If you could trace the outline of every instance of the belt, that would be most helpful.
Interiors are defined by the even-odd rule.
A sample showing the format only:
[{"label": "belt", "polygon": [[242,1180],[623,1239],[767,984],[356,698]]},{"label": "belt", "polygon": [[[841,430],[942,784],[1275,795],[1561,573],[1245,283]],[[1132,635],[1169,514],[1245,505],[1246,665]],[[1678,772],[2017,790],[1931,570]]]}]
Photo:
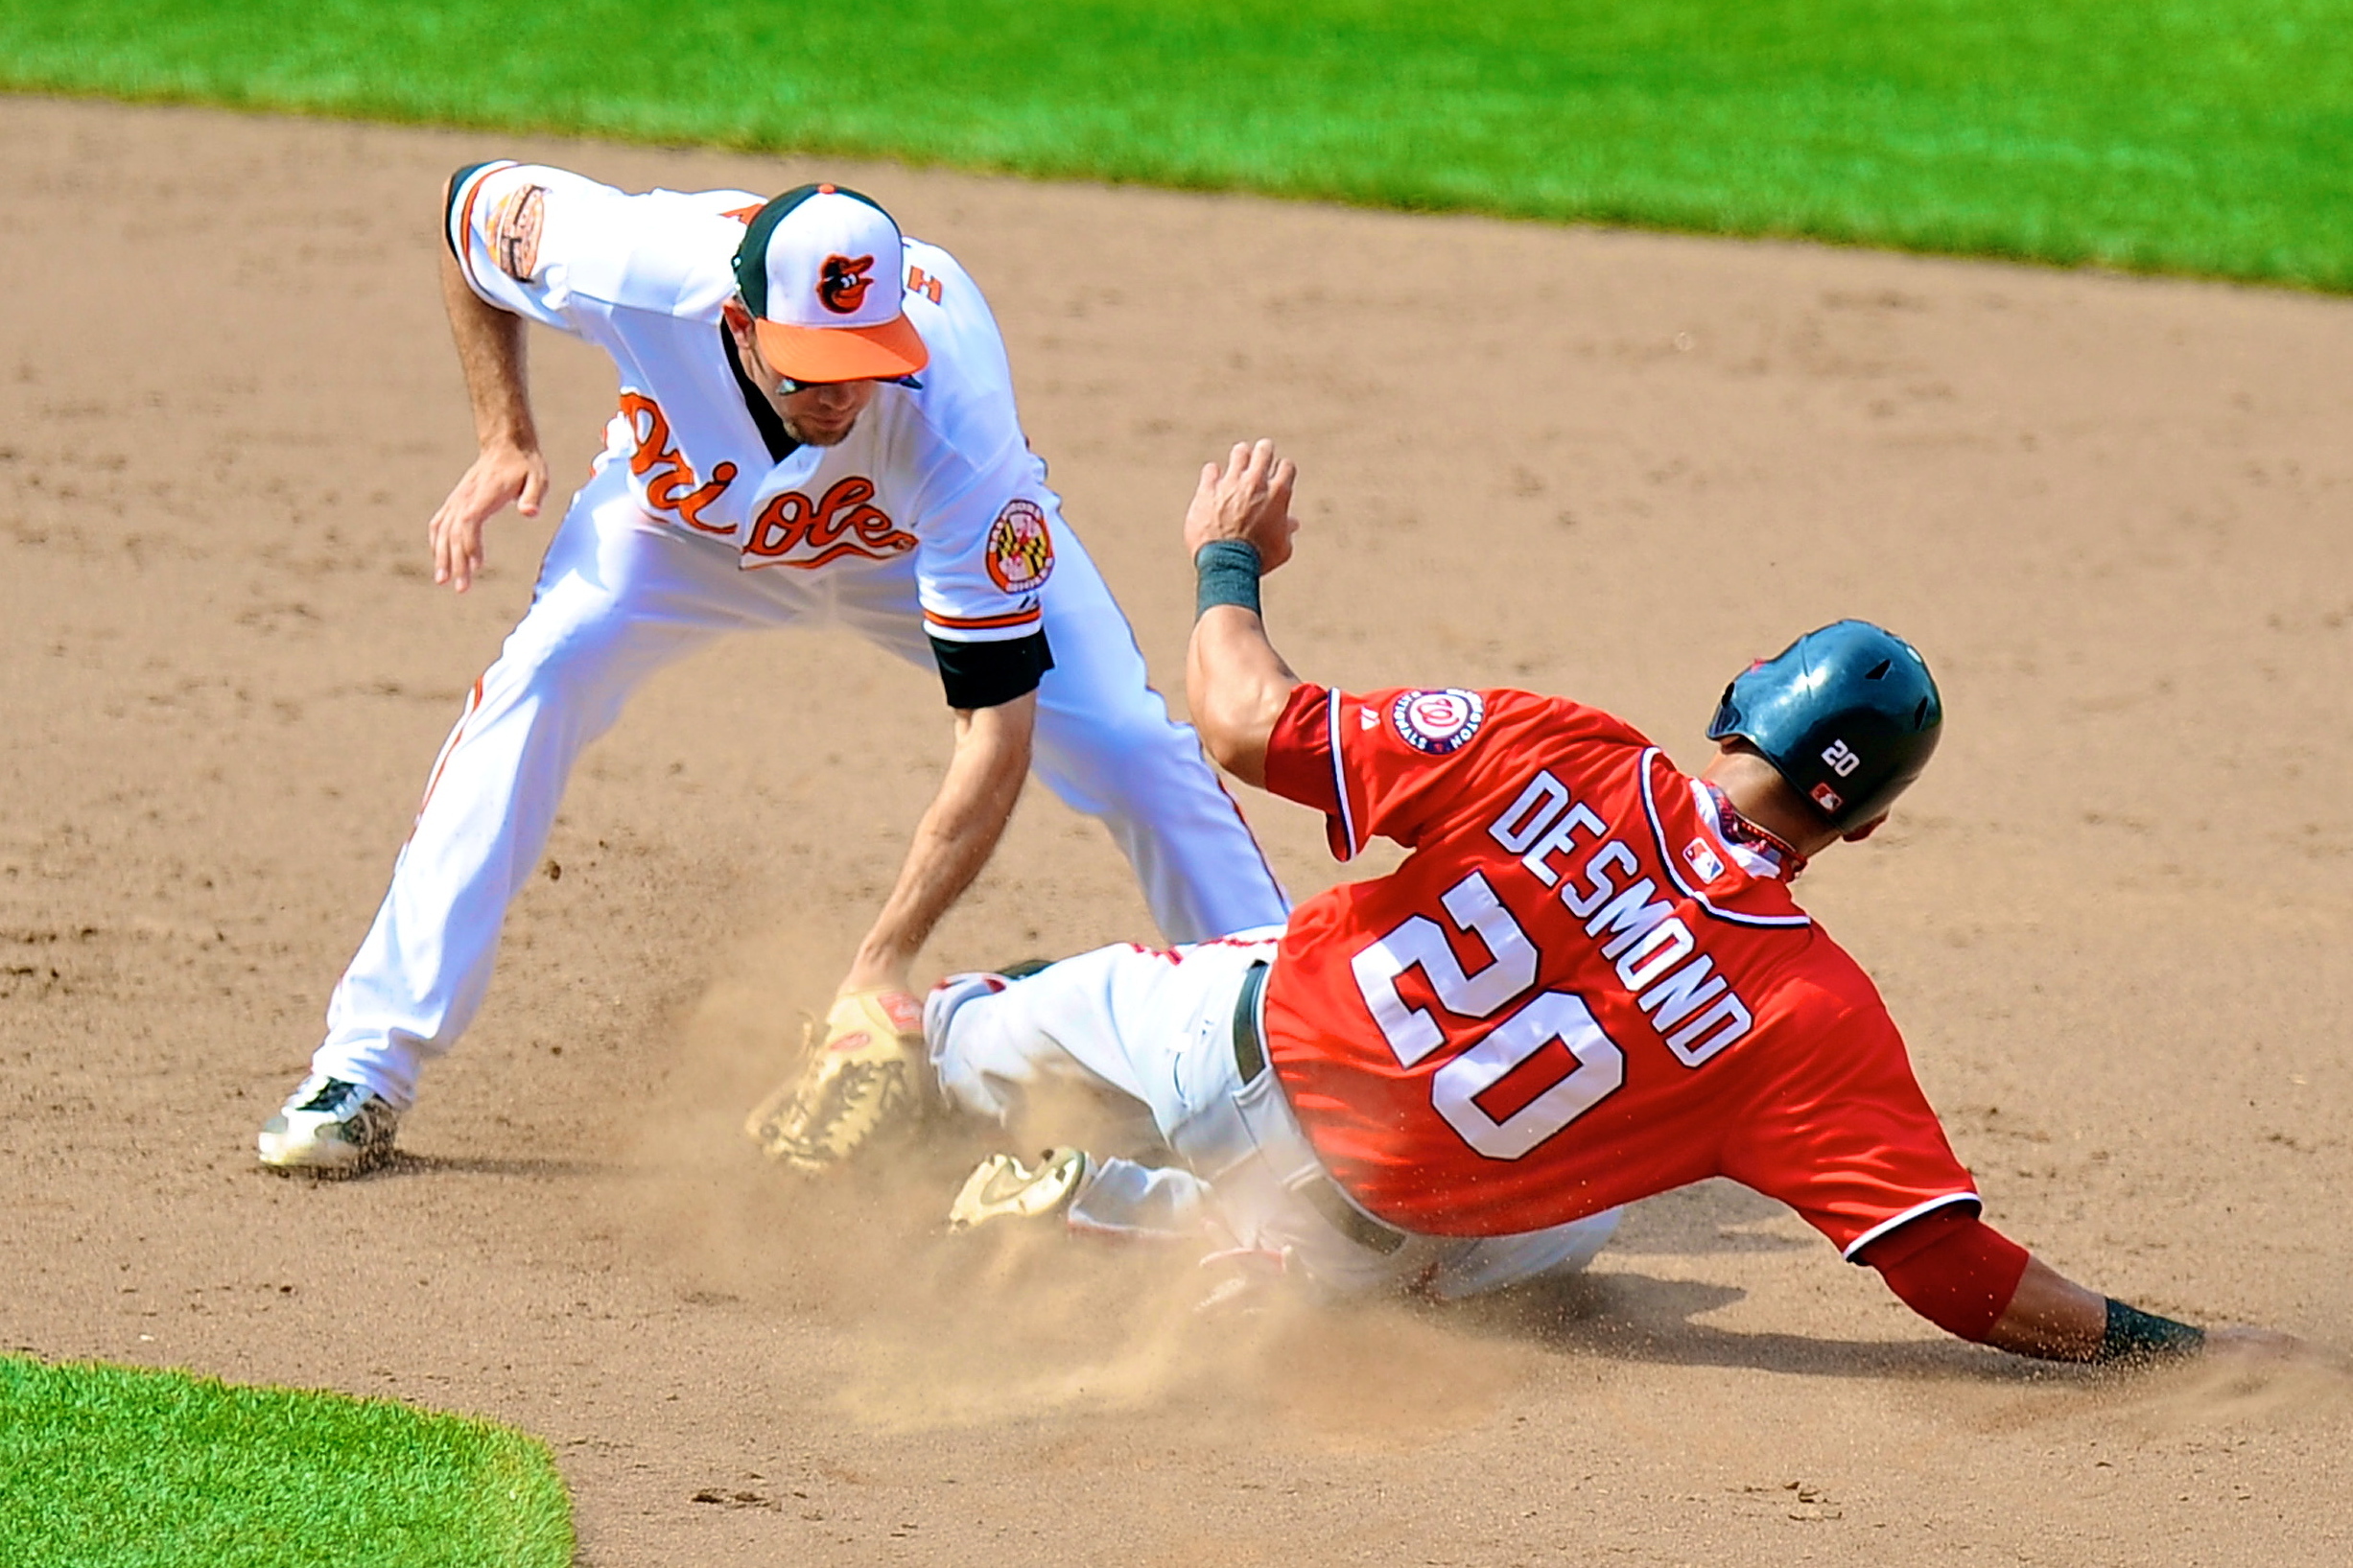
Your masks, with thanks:
[{"label": "belt", "polygon": [[1235,1061],[1241,1083],[1245,1085],[1255,1081],[1268,1065],[1259,1033],[1258,1012],[1269,967],[1263,960],[1252,963],[1245,972],[1237,997],[1232,1024],[1232,1035]]},{"label": "belt", "polygon": [[[1353,1242],[1386,1257],[1406,1245],[1408,1235],[1370,1216],[1351,1202],[1328,1174],[1319,1173],[1295,1189],[1319,1214]],[[1246,971],[1236,1000],[1232,1028],[1234,1053],[1240,1083],[1246,1087],[1268,1069],[1268,1060],[1258,1018],[1269,965],[1261,961],[1253,963]]]}]

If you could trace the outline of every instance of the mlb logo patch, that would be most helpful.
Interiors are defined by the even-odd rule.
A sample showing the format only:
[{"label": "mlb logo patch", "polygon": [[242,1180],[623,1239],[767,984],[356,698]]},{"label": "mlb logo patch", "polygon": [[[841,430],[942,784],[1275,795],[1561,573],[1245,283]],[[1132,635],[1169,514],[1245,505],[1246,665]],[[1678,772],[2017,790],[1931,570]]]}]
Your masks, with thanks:
[{"label": "mlb logo patch", "polygon": [[1843,803],[1843,798],[1826,784],[1817,784],[1810,792],[1812,800],[1827,813],[1837,813]]},{"label": "mlb logo patch", "polygon": [[1724,874],[1725,868],[1723,861],[1704,839],[1696,837],[1683,849],[1682,855],[1686,862],[1703,882],[1712,882]]},{"label": "mlb logo patch", "polygon": [[1400,695],[1392,706],[1390,719],[1400,737],[1420,752],[1445,756],[1458,750],[1475,735],[1484,720],[1484,702],[1478,693],[1463,689],[1410,690]]}]

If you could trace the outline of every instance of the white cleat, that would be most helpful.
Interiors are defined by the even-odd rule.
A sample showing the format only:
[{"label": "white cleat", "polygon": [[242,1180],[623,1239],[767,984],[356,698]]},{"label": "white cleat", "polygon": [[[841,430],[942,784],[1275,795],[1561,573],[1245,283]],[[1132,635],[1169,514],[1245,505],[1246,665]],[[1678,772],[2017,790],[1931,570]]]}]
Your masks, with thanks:
[{"label": "white cleat", "polygon": [[1089,1181],[1094,1163],[1084,1152],[1071,1147],[1047,1151],[1034,1170],[1010,1155],[998,1154],[982,1161],[968,1177],[950,1207],[949,1231],[961,1232],[1000,1220],[1058,1217],[1065,1215]]},{"label": "white cleat", "polygon": [[391,1157],[399,1112],[370,1089],[345,1080],[313,1077],[304,1081],[276,1114],[267,1120],[256,1140],[261,1163],[275,1170],[331,1176],[356,1175],[385,1164]]}]

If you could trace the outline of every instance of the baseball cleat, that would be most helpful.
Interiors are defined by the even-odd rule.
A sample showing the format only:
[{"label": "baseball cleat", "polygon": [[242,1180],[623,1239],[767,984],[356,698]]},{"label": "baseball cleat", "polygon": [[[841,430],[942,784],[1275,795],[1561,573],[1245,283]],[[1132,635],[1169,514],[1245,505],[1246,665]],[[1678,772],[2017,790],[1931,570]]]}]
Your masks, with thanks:
[{"label": "baseball cleat", "polygon": [[948,1222],[950,1232],[962,1232],[999,1220],[1056,1217],[1066,1214],[1092,1175],[1093,1161],[1082,1150],[1067,1147],[1045,1151],[1034,1170],[1010,1155],[999,1154],[982,1160],[965,1181],[951,1205]]},{"label": "baseball cleat", "polygon": [[923,1088],[929,1073],[919,1012],[913,998],[898,992],[863,992],[839,997],[825,1020],[823,1037],[812,1022],[804,1040],[812,1053],[800,1075],[765,1099],[746,1120],[746,1131],[771,1158],[812,1174],[839,1167],[879,1135],[915,1121],[927,1102]]},{"label": "baseball cleat", "polygon": [[399,1112],[369,1088],[340,1079],[313,1077],[304,1081],[276,1114],[267,1121],[257,1136],[258,1157],[264,1165],[281,1171],[339,1176],[359,1174],[385,1164],[392,1155]]}]

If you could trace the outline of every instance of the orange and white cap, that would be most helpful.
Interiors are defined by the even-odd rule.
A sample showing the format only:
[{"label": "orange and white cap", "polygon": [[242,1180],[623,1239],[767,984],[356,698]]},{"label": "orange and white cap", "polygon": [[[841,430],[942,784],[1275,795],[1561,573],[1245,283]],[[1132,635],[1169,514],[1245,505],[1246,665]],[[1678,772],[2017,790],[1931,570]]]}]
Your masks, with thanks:
[{"label": "orange and white cap", "polygon": [[904,240],[893,219],[869,197],[833,184],[811,184],[777,196],[763,206],[748,226],[733,264],[739,292],[753,316],[760,353],[776,372],[799,382],[819,383],[898,378],[919,372],[928,363],[928,349],[903,309]]}]

